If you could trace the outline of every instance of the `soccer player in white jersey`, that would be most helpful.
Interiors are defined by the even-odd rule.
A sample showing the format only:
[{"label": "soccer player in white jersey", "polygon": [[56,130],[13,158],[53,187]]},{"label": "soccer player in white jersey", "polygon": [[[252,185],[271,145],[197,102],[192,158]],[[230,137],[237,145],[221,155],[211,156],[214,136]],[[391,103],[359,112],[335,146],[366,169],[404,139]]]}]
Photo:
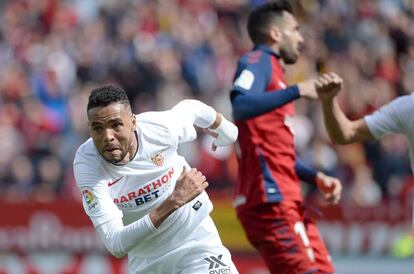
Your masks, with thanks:
[{"label": "soccer player in white jersey", "polygon": [[339,106],[336,96],[340,90],[342,85],[342,79],[336,73],[331,73],[323,76],[316,83],[316,87],[320,101],[321,99],[326,129],[332,141],[338,144],[346,144],[379,138],[386,134],[397,133],[404,134],[407,138],[409,142],[411,165],[412,171],[414,171],[414,117],[413,113],[414,109],[414,93],[396,98],[376,111],[357,120],[352,121],[347,118]]},{"label": "soccer player in white jersey", "polygon": [[111,86],[103,86],[92,91],[87,108],[88,122],[91,138],[78,148],[74,162],[74,171],[77,184],[82,194],[84,210],[91,219],[106,247],[115,256],[119,258],[128,254],[130,273],[191,273],[238,273],[232,261],[229,251],[223,246],[215,226],[209,214],[213,207],[205,190],[208,185],[205,176],[194,168],[190,168],[185,159],[177,153],[177,148],[180,143],[191,141],[196,138],[196,126],[204,128],[215,137],[212,147],[231,145],[235,142],[238,132],[235,126],[212,108],[197,100],[183,100],[170,110],[161,112],[148,112],[137,115],[132,114],[129,100],[122,89]]}]

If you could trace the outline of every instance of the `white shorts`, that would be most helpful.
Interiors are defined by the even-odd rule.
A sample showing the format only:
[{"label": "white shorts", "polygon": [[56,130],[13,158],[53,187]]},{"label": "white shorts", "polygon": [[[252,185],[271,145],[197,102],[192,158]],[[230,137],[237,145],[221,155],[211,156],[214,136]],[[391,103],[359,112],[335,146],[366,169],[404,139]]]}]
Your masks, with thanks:
[{"label": "white shorts", "polygon": [[183,244],[178,247],[174,250],[156,257],[151,257],[145,258],[144,264],[141,259],[129,256],[129,272],[136,274],[239,274],[232,261],[230,253],[223,245],[220,238],[214,223],[210,216],[207,216],[185,240],[183,240]]}]

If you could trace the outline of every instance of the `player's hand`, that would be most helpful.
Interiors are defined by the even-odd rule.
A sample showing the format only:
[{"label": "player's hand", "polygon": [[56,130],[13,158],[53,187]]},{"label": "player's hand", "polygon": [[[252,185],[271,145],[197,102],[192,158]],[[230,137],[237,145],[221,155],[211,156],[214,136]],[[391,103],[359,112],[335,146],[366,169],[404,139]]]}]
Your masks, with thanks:
[{"label": "player's hand", "polygon": [[335,73],[330,72],[332,73],[328,73],[320,75],[317,80],[315,84],[317,93],[319,98],[323,101],[325,101],[330,100],[336,96],[341,89],[342,87],[343,82],[342,78]]},{"label": "player's hand", "polygon": [[317,175],[316,179],[316,183],[318,188],[322,193],[326,201],[331,204],[337,204],[339,201],[341,197],[342,189],[342,185],[339,179],[327,175],[321,172],[318,172]]},{"label": "player's hand", "polygon": [[175,201],[176,204],[180,207],[194,199],[197,196],[207,188],[209,184],[208,183],[205,176],[199,171],[195,168],[193,168],[188,171],[183,166],[183,170],[180,176],[177,180],[173,193],[171,195],[171,199]]},{"label": "player's hand", "polygon": [[309,79],[298,84],[299,93],[302,98],[309,99],[317,99],[318,97],[318,95],[316,91],[316,87],[315,84],[316,80],[314,79]]}]

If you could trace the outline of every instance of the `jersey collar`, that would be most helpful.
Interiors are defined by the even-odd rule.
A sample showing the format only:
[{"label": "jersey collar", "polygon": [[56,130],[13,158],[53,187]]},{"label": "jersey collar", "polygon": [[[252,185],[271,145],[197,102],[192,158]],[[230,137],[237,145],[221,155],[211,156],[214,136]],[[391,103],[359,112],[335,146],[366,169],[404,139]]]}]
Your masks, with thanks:
[{"label": "jersey collar", "polygon": [[272,49],[272,48],[268,46],[263,44],[258,44],[260,45],[256,45],[253,49],[254,50],[261,50],[267,52],[272,55],[273,55],[277,58],[279,59],[280,58],[280,54]]}]

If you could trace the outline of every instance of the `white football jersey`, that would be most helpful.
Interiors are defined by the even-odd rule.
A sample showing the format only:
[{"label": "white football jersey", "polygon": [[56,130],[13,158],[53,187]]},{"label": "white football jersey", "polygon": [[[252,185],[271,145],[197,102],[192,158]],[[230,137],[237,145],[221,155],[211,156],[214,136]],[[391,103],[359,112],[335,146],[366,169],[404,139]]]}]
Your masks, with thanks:
[{"label": "white football jersey", "polygon": [[370,115],[366,115],[365,120],[370,131],[374,137],[378,138],[386,134],[395,133],[404,134],[407,138],[409,143],[411,164],[412,171],[414,172],[414,114],[413,116],[414,108],[414,93],[399,97],[393,100]]},{"label": "white football jersey", "polygon": [[[170,195],[174,189],[176,181],[185,167],[189,170],[189,166],[184,158],[177,153],[177,148],[179,143],[191,141],[196,138],[196,131],[191,120],[172,111],[148,112],[136,116],[137,120],[136,132],[139,146],[135,158],[126,165],[118,166],[105,161],[99,153],[91,139],[87,140],[77,151],[74,163],[74,169],[76,181],[83,196],[83,207],[96,227],[114,218],[122,217],[125,226],[145,216]],[[208,216],[212,209],[212,204],[206,192],[203,192],[193,200],[171,214],[152,235],[137,245],[128,255],[137,258],[147,258],[176,249],[185,242],[186,237],[193,233],[194,229]]]}]

